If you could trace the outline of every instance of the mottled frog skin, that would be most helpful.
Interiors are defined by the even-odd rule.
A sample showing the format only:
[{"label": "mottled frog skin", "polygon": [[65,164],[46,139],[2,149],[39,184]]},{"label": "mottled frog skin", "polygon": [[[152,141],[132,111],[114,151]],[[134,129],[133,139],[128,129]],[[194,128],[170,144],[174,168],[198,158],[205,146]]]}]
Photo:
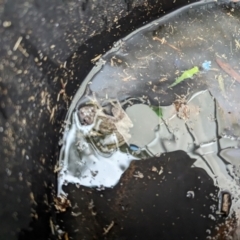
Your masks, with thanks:
[{"label": "mottled frog skin", "polygon": [[130,136],[128,132],[130,127],[132,127],[132,123],[128,116],[122,108],[121,104],[117,101],[108,101],[111,105],[111,110],[112,116],[105,113],[103,108],[97,104],[93,104],[85,106],[79,109],[79,114],[80,122],[84,125],[92,125],[92,128],[87,137],[100,151],[105,153],[109,153],[113,151],[121,146],[126,143]]},{"label": "mottled frog skin", "polygon": [[80,121],[82,125],[91,125],[93,123],[96,113],[96,107],[93,105],[89,105],[81,107],[78,113]]}]

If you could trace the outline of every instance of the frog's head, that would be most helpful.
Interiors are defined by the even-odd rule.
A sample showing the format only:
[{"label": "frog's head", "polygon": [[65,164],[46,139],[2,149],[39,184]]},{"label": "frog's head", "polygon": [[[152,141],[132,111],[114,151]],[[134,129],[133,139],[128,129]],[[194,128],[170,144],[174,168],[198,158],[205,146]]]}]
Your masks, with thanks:
[{"label": "frog's head", "polygon": [[96,105],[92,104],[93,105],[88,105],[81,107],[78,111],[79,121],[80,119],[81,124],[86,125],[91,125],[94,121],[94,120],[96,113]]}]

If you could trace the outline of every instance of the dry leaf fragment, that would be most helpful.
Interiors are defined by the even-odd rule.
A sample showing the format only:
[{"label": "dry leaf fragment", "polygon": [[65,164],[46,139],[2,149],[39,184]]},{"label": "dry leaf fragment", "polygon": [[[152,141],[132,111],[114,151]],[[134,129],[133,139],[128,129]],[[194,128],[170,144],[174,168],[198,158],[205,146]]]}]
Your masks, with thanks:
[{"label": "dry leaf fragment", "polygon": [[224,80],[221,74],[218,76],[218,80],[219,86],[224,96],[226,96],[224,82]]},{"label": "dry leaf fragment", "polygon": [[99,55],[92,59],[91,60],[92,64],[93,63],[100,59],[102,55],[103,54],[99,54]]},{"label": "dry leaf fragment", "polygon": [[228,63],[224,62],[218,58],[216,58],[216,61],[218,64],[226,73],[239,82],[240,82],[240,77],[239,73],[236,72]]}]

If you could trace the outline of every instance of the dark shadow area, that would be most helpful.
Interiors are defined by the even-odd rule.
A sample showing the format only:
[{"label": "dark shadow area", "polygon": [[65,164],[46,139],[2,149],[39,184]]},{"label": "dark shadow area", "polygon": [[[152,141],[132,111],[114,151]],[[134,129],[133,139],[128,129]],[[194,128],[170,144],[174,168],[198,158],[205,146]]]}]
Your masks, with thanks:
[{"label": "dark shadow area", "polygon": [[[83,187],[77,188],[71,185],[67,186],[66,188],[72,203],[73,208],[65,213],[61,213],[58,218],[63,220],[62,227],[69,231],[69,236],[73,239],[162,239],[170,240],[171,239],[206,239],[209,234],[206,229],[210,230],[212,235],[216,235],[215,225],[225,221],[225,218],[220,216],[214,221],[208,217],[213,213],[211,208],[217,209],[218,202],[213,200],[211,196],[216,194],[218,190],[209,177],[202,169],[190,168],[195,160],[189,158],[187,154],[181,151],[177,151],[163,156],[140,161],[134,161],[129,168],[123,175],[118,185],[113,189],[107,189],[100,191]],[[145,176],[142,179],[134,177],[138,170]],[[105,230],[113,221],[114,225],[108,233],[104,234]],[[154,166],[160,171],[162,168],[162,173],[151,171]]]}]

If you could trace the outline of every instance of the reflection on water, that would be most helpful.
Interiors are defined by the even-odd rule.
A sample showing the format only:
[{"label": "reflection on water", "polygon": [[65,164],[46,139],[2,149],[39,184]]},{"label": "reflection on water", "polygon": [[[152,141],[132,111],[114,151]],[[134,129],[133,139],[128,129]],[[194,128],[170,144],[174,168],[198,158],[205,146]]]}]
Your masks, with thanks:
[{"label": "reflection on water", "polygon": [[117,43],[96,65],[78,91],[70,107],[67,117],[67,124],[64,134],[59,163],[62,168],[59,174],[59,194],[63,194],[62,185],[68,182],[75,183],[90,187],[114,187],[118,182],[123,172],[127,170],[131,161],[145,159],[168,152],[182,150],[195,160],[193,167],[203,168],[212,179],[214,184],[219,188],[219,210],[221,214],[235,213],[238,218],[239,196],[239,167],[238,158],[240,154],[239,144],[240,134],[238,102],[240,102],[239,63],[240,42],[239,15],[239,8],[218,6],[212,3],[207,5],[199,4],[191,8],[186,8],[154,22],[128,36]]}]

